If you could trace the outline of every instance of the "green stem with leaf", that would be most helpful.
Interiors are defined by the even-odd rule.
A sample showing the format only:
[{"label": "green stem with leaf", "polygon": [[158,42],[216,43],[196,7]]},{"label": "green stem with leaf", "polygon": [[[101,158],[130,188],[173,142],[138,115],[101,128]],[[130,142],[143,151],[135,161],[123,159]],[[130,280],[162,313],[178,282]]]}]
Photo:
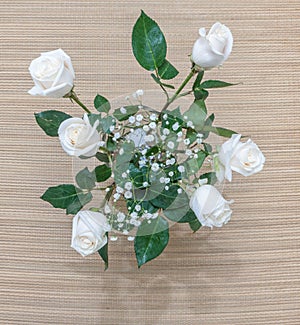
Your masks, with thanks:
[{"label": "green stem with leaf", "polygon": [[192,78],[198,71],[193,67],[190,72],[186,78],[179,87],[178,89],[172,97],[168,99],[166,103],[162,109],[162,111],[161,113],[165,111],[169,106],[172,103],[178,98],[181,92],[188,83]]},{"label": "green stem with leaf", "polygon": [[71,102],[73,100],[75,102],[82,108],[85,112],[90,114],[91,112],[80,100],[76,93],[72,90],[65,96],[64,97],[70,98]]}]

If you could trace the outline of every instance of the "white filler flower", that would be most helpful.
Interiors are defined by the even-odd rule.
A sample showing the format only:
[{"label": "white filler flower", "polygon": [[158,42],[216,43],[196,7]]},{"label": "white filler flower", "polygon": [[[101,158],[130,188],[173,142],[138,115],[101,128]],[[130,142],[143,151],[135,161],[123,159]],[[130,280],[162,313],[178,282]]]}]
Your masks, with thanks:
[{"label": "white filler flower", "polygon": [[71,61],[70,57],[61,49],[58,49],[53,51],[42,53],[41,56],[33,60],[29,66],[29,70],[35,85],[33,88],[28,91],[29,94],[34,95],[47,96],[56,98],[60,98],[67,94],[73,87],[73,83],[75,75]]}]

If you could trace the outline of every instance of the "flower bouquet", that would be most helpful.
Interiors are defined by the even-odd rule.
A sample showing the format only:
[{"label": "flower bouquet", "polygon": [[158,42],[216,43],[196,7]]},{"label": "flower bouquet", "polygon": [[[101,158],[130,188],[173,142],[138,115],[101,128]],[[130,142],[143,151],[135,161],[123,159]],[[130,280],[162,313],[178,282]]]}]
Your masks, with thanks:
[{"label": "flower bouquet", "polygon": [[[171,82],[180,72],[166,59],[167,49],[165,37],[158,24],[142,11],[133,28],[132,35],[132,47],[133,53],[140,66],[146,69],[163,94],[165,102],[144,104],[144,90],[138,90],[128,97],[124,105],[114,108],[111,102],[102,95],[95,95],[93,112],[83,104],[73,89],[75,75],[70,57],[61,49],[45,53],[31,62],[29,70],[35,84],[29,94],[60,98],[69,98],[84,110],[83,116],[73,117],[61,111],[49,110],[35,114],[36,121],[47,135],[59,138],[62,148],[67,154],[83,161],[93,160],[95,167],[91,170],[85,167],[75,175],[76,185],[64,184],[48,188],[41,198],[56,208],[65,209],[67,214],[74,215],[71,246],[83,256],[98,252],[108,268],[108,240],[116,240],[118,234],[123,234],[133,241],[138,267],[160,255],[168,244],[170,226],[175,223],[188,223],[194,233],[202,226],[220,227],[228,222],[232,216],[231,200],[226,200],[218,189],[224,180],[232,181],[232,170],[247,177],[262,170],[265,159],[257,145],[250,140],[241,141],[241,135],[231,130],[214,125],[214,114],[208,114],[205,102],[210,89],[232,86],[233,84],[218,80],[204,80],[204,72],[221,65],[231,54],[233,39],[230,29],[218,22],[213,25],[207,34],[203,27],[199,31],[200,35],[193,46],[190,61],[191,67],[187,76],[176,91]],[[210,140],[213,135],[230,139],[215,147]],[[192,99],[185,110],[180,104],[183,97]],[[99,190],[102,194],[100,200],[92,199]]]}]

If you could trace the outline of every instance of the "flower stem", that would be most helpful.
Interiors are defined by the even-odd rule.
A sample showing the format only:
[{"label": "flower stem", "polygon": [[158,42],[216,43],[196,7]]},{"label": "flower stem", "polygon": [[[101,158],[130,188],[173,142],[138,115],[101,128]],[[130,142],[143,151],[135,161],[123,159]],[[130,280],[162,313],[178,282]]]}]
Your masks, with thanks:
[{"label": "flower stem", "polygon": [[66,97],[70,98],[70,99],[75,101],[85,112],[90,113],[92,112],[79,100],[79,99],[76,93],[72,90],[71,90],[69,94],[68,93]]},{"label": "flower stem", "polygon": [[179,96],[180,93],[184,88],[187,84],[198,71],[196,69],[192,68],[190,72],[186,78],[182,83],[178,89],[172,97],[168,99],[161,112],[161,113],[167,109],[171,103],[173,103],[175,99]]}]

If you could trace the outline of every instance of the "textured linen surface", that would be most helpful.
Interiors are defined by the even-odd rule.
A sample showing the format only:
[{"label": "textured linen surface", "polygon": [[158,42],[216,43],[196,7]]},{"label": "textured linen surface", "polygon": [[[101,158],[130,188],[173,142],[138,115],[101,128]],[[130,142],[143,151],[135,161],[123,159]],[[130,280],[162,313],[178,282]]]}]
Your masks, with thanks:
[{"label": "textured linen surface", "polygon": [[[0,173],[0,324],[175,324],[179,325],[300,324],[300,234],[299,203],[300,181],[299,144],[300,117],[299,97],[300,5],[299,0],[278,1],[274,0],[150,1],[53,0],[1,0],[0,103],[1,146]],[[73,181],[73,160],[64,153],[56,139],[47,137],[35,123],[33,113],[49,109],[60,109],[77,116],[82,112],[66,99],[52,99],[31,97],[26,93],[33,84],[27,69],[30,61],[41,53],[61,47],[71,56],[76,74],[76,88],[83,101],[91,108],[94,95],[98,92],[110,98],[131,93],[138,88],[151,89],[156,88],[148,74],[139,67],[132,55],[130,39],[132,26],[141,9],[158,21],[168,41],[168,57],[181,73],[179,79],[185,77],[189,68],[188,57],[200,26],[209,27],[218,20],[230,27],[234,36],[233,52],[223,68],[210,71],[205,77],[242,83],[235,87],[211,91],[208,106],[209,111],[217,114],[216,124],[231,128],[251,137],[262,149],[266,157],[266,165],[263,172],[246,179],[235,173],[233,183],[227,184],[224,193],[226,198],[235,200],[232,220],[223,229],[204,229],[193,235],[186,226],[172,227],[170,243],[162,256],[137,270],[132,243],[123,238],[110,244],[110,269],[105,272],[97,254],[84,259],[70,247],[71,229],[71,216],[66,216],[62,210],[56,210],[38,198],[47,187]]]}]

